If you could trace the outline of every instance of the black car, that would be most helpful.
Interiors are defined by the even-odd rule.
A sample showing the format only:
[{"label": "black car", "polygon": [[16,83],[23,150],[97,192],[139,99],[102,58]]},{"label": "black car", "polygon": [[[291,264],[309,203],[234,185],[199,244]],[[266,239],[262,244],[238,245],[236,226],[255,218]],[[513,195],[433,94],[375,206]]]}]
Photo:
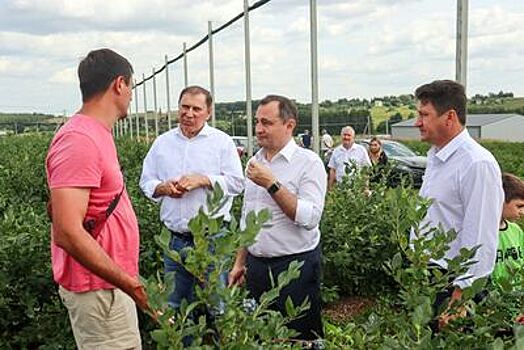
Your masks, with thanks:
[{"label": "black car", "polygon": [[[381,140],[382,147],[390,162],[394,163],[393,172],[391,180],[392,184],[395,185],[399,184],[402,178],[406,178],[410,180],[415,188],[421,188],[423,176],[425,172],[427,161],[426,157],[418,155],[405,145],[396,141],[388,140]],[[367,148],[370,141],[369,139],[355,141]]]}]

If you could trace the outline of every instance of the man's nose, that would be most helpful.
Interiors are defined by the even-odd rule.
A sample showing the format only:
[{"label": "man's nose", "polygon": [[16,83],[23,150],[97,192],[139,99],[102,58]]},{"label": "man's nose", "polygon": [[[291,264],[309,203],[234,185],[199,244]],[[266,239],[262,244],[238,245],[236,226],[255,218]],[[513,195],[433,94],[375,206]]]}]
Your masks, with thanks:
[{"label": "man's nose", "polygon": [[414,126],[418,127],[422,125],[422,119],[419,117],[418,116],[415,120]]}]

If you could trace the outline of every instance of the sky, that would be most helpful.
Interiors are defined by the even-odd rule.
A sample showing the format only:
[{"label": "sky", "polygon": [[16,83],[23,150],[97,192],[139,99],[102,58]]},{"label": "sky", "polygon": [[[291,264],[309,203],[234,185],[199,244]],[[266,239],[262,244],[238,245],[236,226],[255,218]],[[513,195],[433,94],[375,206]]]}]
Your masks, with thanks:
[{"label": "sky", "polygon": [[[0,0],[0,112],[36,112],[70,115],[78,109],[81,101],[76,70],[81,59],[92,49],[108,47],[127,57],[132,64],[138,81],[163,66],[165,54],[172,58],[181,54],[183,41],[190,47],[207,34],[207,22],[212,20],[214,28],[220,26],[243,10],[243,0]],[[319,97],[321,101],[343,98],[367,98],[412,93],[417,86],[436,79],[455,79],[456,0],[317,0],[318,24]],[[311,102],[309,0],[274,0],[250,13],[252,97],[257,100],[268,94],[282,94],[304,103]],[[469,5],[469,29],[467,87],[468,95],[511,90],[517,96],[524,96],[524,0],[470,0]],[[215,100],[221,102],[245,100],[245,80],[243,19],[214,36],[215,76]],[[189,83],[209,87],[208,48],[206,44],[188,54],[188,69]],[[171,105],[183,86],[183,65],[181,60],[169,65]],[[157,108],[166,111],[165,72],[157,76]],[[150,111],[154,103],[152,80],[146,83],[147,106]],[[138,94],[139,110],[143,109],[142,87]]]}]

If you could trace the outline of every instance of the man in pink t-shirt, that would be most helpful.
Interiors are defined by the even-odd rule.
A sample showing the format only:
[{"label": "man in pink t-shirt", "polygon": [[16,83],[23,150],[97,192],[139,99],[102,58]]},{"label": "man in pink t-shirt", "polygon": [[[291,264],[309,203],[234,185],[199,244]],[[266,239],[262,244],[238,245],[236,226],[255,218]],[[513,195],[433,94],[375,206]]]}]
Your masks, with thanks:
[{"label": "man in pink t-shirt", "polygon": [[[58,132],[51,143],[46,162],[48,183],[51,194],[52,220],[52,236],[51,249],[54,280],[59,284],[59,292],[68,311],[78,349],[141,349],[141,344],[135,303],[142,309],[148,309],[147,296],[138,278],[139,234],[137,220],[125,187],[111,130],[116,121],[126,117],[132,93],[132,67],[125,58],[108,49],[101,49],[90,52],[77,68],[83,100],[82,108]],[[87,231],[83,224],[85,219],[98,219],[94,229]],[[106,219],[101,219],[109,206],[119,196],[116,207]]]}]

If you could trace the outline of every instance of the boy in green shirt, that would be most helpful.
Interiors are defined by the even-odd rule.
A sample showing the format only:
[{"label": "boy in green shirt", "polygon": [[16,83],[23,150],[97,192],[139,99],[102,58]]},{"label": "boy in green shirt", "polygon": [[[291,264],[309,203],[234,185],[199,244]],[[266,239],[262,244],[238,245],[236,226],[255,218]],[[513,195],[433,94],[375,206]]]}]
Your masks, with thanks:
[{"label": "boy in green shirt", "polygon": [[510,221],[515,221],[524,215],[524,181],[511,174],[505,173],[502,176],[502,180],[505,197],[503,208],[502,216],[499,228],[499,239],[496,262],[492,277],[493,283],[498,286],[505,281],[510,281],[514,286],[522,289],[521,282],[517,278],[513,278],[514,272],[524,268],[524,232],[519,225]]}]

